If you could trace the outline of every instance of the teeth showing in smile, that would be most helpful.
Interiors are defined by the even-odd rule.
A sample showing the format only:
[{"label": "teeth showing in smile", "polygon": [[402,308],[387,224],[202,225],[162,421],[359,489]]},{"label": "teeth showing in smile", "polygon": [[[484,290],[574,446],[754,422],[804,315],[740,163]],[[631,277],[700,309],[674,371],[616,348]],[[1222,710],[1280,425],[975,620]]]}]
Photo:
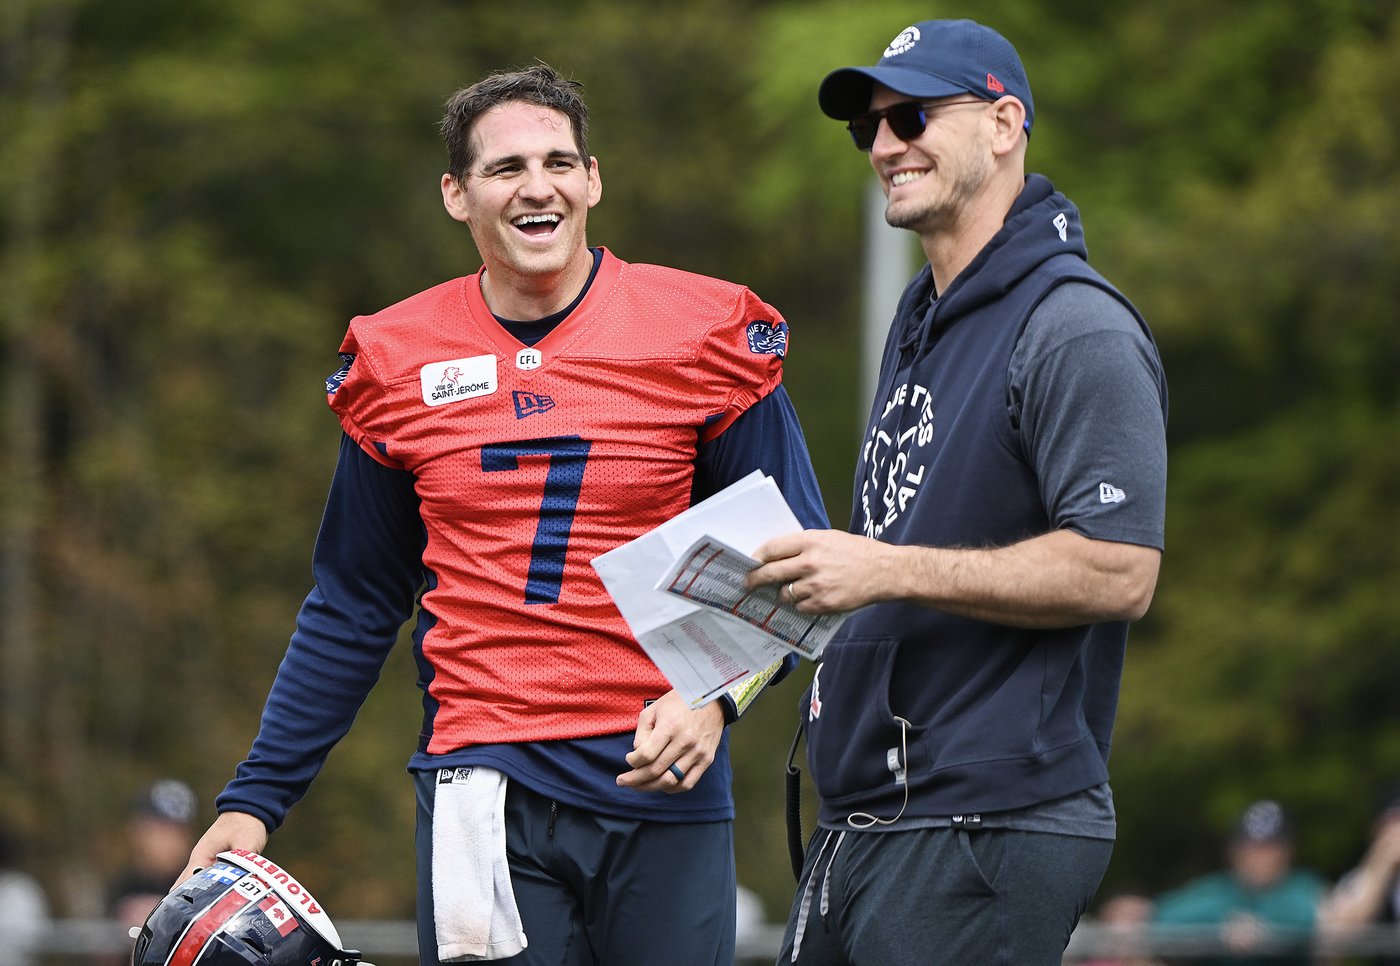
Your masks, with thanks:
[{"label": "teeth showing in smile", "polygon": [[528,229],[534,226],[540,226],[551,229],[558,225],[561,217],[556,214],[535,214],[521,216],[512,220],[511,224],[520,229]]},{"label": "teeth showing in smile", "polygon": [[891,179],[891,184],[896,187],[904,185],[920,179],[924,176],[925,172],[921,171],[907,171],[895,174]]}]

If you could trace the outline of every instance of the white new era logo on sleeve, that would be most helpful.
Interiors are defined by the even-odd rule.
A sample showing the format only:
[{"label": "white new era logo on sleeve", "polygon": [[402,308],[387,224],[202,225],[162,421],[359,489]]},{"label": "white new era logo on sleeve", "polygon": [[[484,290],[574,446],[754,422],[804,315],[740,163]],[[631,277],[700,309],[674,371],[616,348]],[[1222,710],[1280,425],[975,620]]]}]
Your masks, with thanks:
[{"label": "white new era logo on sleeve", "polygon": [[1106,504],[1121,503],[1126,499],[1126,495],[1123,490],[1106,482],[1101,482],[1099,486],[1099,498],[1101,503]]}]

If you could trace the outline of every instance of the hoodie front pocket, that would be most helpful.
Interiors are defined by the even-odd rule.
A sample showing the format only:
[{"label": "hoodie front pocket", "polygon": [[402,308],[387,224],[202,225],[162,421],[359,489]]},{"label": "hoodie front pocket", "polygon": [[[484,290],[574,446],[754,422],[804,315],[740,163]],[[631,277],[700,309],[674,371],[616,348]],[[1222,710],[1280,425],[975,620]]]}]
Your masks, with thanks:
[{"label": "hoodie front pocket", "polygon": [[839,646],[828,648],[808,692],[806,725],[809,763],[815,786],[824,802],[838,804],[848,798],[868,799],[872,793],[901,796],[908,762],[904,731],[889,705],[890,677],[898,644],[894,638],[843,639]]}]

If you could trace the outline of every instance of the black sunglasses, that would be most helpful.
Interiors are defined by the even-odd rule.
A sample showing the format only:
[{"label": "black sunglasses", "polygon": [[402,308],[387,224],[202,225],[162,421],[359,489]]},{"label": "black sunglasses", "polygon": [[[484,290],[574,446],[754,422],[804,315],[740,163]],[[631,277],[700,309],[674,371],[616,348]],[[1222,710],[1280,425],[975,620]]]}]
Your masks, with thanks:
[{"label": "black sunglasses", "polygon": [[924,133],[929,117],[935,112],[943,108],[971,104],[987,104],[992,102],[978,99],[932,103],[923,103],[915,101],[898,102],[882,110],[872,111],[854,117],[846,125],[857,148],[865,153],[871,151],[882,119],[887,122],[892,133],[902,141],[911,141]]}]

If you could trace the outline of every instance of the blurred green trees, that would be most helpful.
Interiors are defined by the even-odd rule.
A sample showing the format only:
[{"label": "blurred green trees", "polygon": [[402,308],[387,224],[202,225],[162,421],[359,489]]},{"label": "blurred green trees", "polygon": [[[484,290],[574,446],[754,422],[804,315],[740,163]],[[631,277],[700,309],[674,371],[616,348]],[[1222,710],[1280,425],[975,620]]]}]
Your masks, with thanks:
[{"label": "blurred green trees", "polygon": [[[629,260],[662,262],[745,282],[784,311],[795,329],[787,382],[801,412],[834,523],[847,518],[854,447],[868,400],[858,398],[860,203],[869,170],[840,127],[816,111],[815,86],[829,68],[872,61],[909,21],[968,13],[952,4],[698,1],[662,11],[639,0],[569,4],[333,0],[101,4],[86,0],[12,0],[0,22],[0,814],[23,831],[62,913],[93,913],[131,789],[160,773],[184,776],[210,801],[245,750],[309,576],[309,554],[339,433],[322,394],[347,319],[478,266],[468,234],[442,214],[436,184],[444,163],[435,128],[441,101],[488,70],[543,59],[585,82],[605,189],[589,236]],[[1123,830],[1108,884],[1157,890],[1216,863],[1220,832],[1250,797],[1276,795],[1299,814],[1304,859],[1333,876],[1359,851],[1375,789],[1400,777],[1400,379],[1400,120],[1400,7],[1392,0],[1168,1],[1127,11],[1102,4],[995,0],[975,12],[1018,44],[1037,95],[1030,159],[1083,208],[1092,257],[1155,325],[1172,390],[1169,547],[1156,604],[1133,638],[1112,766]],[[272,847],[347,918],[411,914],[411,796],[401,775],[419,719],[410,659],[397,653],[350,736]],[[734,733],[740,873],[780,918],[791,886],[782,837],[780,777],[806,669],[764,700]]]}]

